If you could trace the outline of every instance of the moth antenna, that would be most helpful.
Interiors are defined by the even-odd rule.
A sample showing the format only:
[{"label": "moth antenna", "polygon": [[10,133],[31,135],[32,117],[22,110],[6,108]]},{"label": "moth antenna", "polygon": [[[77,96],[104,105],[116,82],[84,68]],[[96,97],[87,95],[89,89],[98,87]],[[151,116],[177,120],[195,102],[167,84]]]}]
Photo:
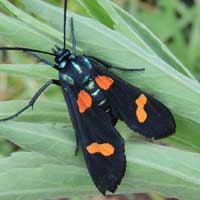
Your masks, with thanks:
[{"label": "moth antenna", "polygon": [[72,16],[70,19],[71,32],[72,42],[72,52],[75,56],[76,54],[76,41],[74,27],[74,21]]},{"label": "moth antenna", "polygon": [[64,2],[64,29],[63,27],[64,35],[64,49],[66,49],[66,28],[67,14],[67,9],[68,1],[66,0]]},{"label": "moth antenna", "polygon": [[38,53],[45,54],[53,56],[55,56],[55,54],[50,52],[40,50],[27,48],[21,47],[0,47],[0,50],[4,51],[8,50],[9,51],[19,51],[30,52],[34,52]]}]

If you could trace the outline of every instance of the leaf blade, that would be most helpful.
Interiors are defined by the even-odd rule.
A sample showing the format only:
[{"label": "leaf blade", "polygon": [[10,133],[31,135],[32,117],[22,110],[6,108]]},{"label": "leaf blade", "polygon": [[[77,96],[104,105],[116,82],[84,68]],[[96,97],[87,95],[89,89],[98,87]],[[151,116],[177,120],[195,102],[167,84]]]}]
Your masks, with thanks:
[{"label": "leaf blade", "polygon": [[[200,162],[199,154],[195,153],[186,152],[167,147],[151,144],[134,139],[126,143],[127,165],[127,169],[126,174],[119,188],[118,193],[126,193],[156,191],[166,196],[171,196],[182,199],[186,199],[197,200],[199,196],[200,172],[195,166],[199,166]],[[29,199],[35,199],[59,197],[72,197],[93,195],[98,193],[93,184],[83,164],[79,162],[70,163],[71,157],[65,158],[67,162],[61,162],[50,157],[39,154],[36,152],[28,152],[20,155],[16,154],[11,157],[4,160],[0,160],[0,169],[4,168],[3,172],[0,175],[0,195],[3,200],[13,199],[12,197],[25,199],[25,197]],[[35,162],[28,164],[23,161],[28,159]],[[9,167],[7,169],[6,165],[14,162],[13,168]],[[2,187],[3,181],[5,184],[5,180],[7,180],[7,187]],[[70,137],[66,134],[65,138],[59,138],[63,141]],[[185,158],[187,158],[187,162],[183,162]],[[160,159],[160,157],[164,157],[166,159]],[[71,147],[67,147],[68,151]],[[20,180],[22,184],[18,184]]]}]

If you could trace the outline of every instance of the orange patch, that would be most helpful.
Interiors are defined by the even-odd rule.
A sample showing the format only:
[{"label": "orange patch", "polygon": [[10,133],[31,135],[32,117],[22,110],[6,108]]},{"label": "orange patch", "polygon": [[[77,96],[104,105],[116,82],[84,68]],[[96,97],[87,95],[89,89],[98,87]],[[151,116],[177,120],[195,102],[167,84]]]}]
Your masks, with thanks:
[{"label": "orange patch", "polygon": [[77,103],[79,110],[80,114],[81,113],[85,112],[87,109],[91,107],[92,103],[92,99],[90,95],[84,90],[81,90],[78,95]]},{"label": "orange patch", "polygon": [[93,143],[91,144],[86,148],[89,153],[91,154],[100,153],[105,156],[111,156],[114,152],[115,149],[114,148],[111,144],[107,143],[100,144],[96,143]]},{"label": "orange patch", "polygon": [[136,111],[136,115],[138,120],[140,123],[144,123],[145,122],[147,118],[147,114],[145,110],[144,111],[144,107],[147,103],[147,97],[143,94],[142,94],[136,99],[135,103],[136,103],[138,107]]},{"label": "orange patch", "polygon": [[112,85],[114,82],[115,81],[111,78],[107,76],[100,76],[100,75],[96,77],[95,80],[99,87],[104,90],[108,90]]}]

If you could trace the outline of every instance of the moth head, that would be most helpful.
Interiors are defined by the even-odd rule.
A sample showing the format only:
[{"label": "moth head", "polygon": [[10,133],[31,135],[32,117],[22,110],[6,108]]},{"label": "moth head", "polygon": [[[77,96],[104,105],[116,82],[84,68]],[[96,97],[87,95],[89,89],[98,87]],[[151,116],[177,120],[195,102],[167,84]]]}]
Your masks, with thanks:
[{"label": "moth head", "polygon": [[68,49],[61,48],[57,46],[56,45],[56,49],[53,49],[53,53],[55,54],[55,61],[57,64],[59,69],[60,69],[64,68],[69,61],[69,60],[73,59],[74,56],[71,53]]}]

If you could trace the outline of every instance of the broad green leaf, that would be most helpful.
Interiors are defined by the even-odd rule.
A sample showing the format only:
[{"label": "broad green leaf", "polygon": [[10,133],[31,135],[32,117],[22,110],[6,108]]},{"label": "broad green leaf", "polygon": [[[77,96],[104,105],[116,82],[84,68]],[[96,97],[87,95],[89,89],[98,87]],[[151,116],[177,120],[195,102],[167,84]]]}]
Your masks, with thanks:
[{"label": "broad green leaf", "polygon": [[135,33],[122,18],[122,17],[119,16],[112,6],[112,3],[107,1],[101,1],[97,0],[92,3],[96,6],[90,6],[90,1],[86,0],[78,0],[85,8],[91,16],[95,17],[97,19],[102,23],[106,25],[106,21],[108,21],[104,19],[99,17],[99,12],[95,12],[95,7],[99,7],[101,9],[108,15],[107,19],[109,19],[113,21],[112,26],[109,28],[113,28],[121,32],[125,35],[131,39],[138,45],[147,50],[149,50],[150,53],[153,53],[151,49],[143,42],[139,36],[135,34]]},{"label": "broad green leaf", "polygon": [[43,154],[41,154],[37,152],[28,152],[22,151],[20,152],[16,152],[12,154],[7,158],[2,159],[0,162],[0,169],[1,173],[3,173],[9,170],[11,170],[15,168],[30,168],[39,167],[42,165],[49,164],[47,163],[56,164],[62,164],[57,159],[49,156],[48,157]]},{"label": "broad green leaf", "polygon": [[0,71],[3,72],[8,72],[8,73],[13,75],[17,75],[22,76],[20,75],[32,77],[38,79],[48,80],[53,78],[57,78],[58,74],[54,69],[52,70],[49,69],[50,67],[46,65],[42,64],[0,64]]},{"label": "broad green leaf", "polygon": [[47,50],[51,48],[52,48],[55,43],[53,40],[38,32],[37,30],[30,28],[30,26],[26,25],[26,24],[15,19],[7,16],[3,14],[0,14],[0,34],[2,38],[4,36],[5,38],[15,42],[16,43],[23,46],[31,48],[38,48],[42,50]]},{"label": "broad green leaf", "polygon": [[[18,117],[13,119],[14,121],[42,123],[52,122],[59,123],[67,123],[69,124],[70,122],[67,109],[66,104],[64,101],[64,98],[60,99],[55,100],[57,101],[42,100],[38,100],[34,105],[33,110],[31,107]],[[16,113],[19,110],[24,107],[28,104],[29,99],[25,100],[27,101],[16,101],[16,100],[1,102],[0,104],[0,108],[1,112],[0,114],[0,118],[6,117]],[[60,92],[62,92],[61,89]]]},{"label": "broad green leaf", "polygon": [[[1,135],[13,141],[24,148],[29,151],[34,151],[40,153],[37,159],[37,153],[25,153],[15,154],[10,158],[0,161],[0,169],[4,168],[0,174],[0,193],[1,199],[24,198],[37,200],[38,199],[44,199],[45,195],[50,195],[47,197],[70,197],[86,195],[98,194],[85,168],[83,162],[80,162],[81,154],[74,158],[74,152],[75,144],[73,132],[66,128],[56,125],[39,124],[23,123],[10,122],[2,124],[2,131]],[[200,193],[199,189],[200,183],[200,173],[198,169],[200,162],[199,154],[176,150],[173,148],[152,144],[136,139],[130,140],[126,143],[127,169],[125,176],[119,188],[118,192],[128,193],[156,191],[166,196],[172,196],[181,199],[185,199],[198,200]],[[6,181],[8,187],[3,187],[2,183]],[[41,155],[41,153],[46,155],[47,157]],[[75,188],[71,187],[76,184]],[[31,125],[34,128],[30,129]],[[28,164],[25,160],[29,161]],[[12,169],[10,165],[13,165]]]},{"label": "broad green leaf", "polygon": [[[0,5],[5,9],[12,13],[15,17],[24,22],[27,24],[31,25],[31,26],[40,31],[44,33],[43,34],[47,35],[51,38],[55,38],[53,39],[58,42],[63,43],[63,33],[60,32],[56,30],[56,29],[49,26],[44,23],[41,22],[37,20],[31,16],[27,14],[21,10],[17,8],[7,1],[1,0],[0,1]],[[66,41],[68,46],[71,46],[71,42]],[[81,51],[80,49],[77,50]]]},{"label": "broad green leaf", "polygon": [[53,157],[59,161],[64,163],[68,161],[69,162],[78,162],[81,160],[77,157],[74,157],[75,147],[74,137],[74,133],[72,129],[66,128],[65,124],[47,123],[42,124],[17,122],[10,122],[6,123],[1,123],[1,131],[0,136],[2,136],[17,144],[26,150],[40,152],[48,156]]},{"label": "broad green leaf", "polygon": [[99,0],[93,0],[92,5],[90,0],[86,0],[80,1],[78,0],[78,1],[84,8],[88,10],[88,11],[91,16],[95,16],[98,20],[98,21],[102,22],[107,26],[111,28],[112,27],[114,23],[111,18],[110,18],[108,13],[106,12],[105,11],[102,7],[99,6],[98,1]]},{"label": "broad green leaf", "polygon": [[[92,3],[97,5],[95,7],[99,7],[105,10],[103,11],[109,15],[109,19],[113,21],[114,22],[113,27],[115,29],[121,32],[125,35],[131,39],[144,49],[149,50],[152,54],[156,54],[157,55],[164,60],[169,64],[174,67],[181,72],[192,78],[195,82],[196,80],[189,70],[177,59],[161,41],[143,24],[142,23],[115,4],[111,3],[111,1],[107,0],[97,0]],[[99,19],[98,16],[98,12],[95,12],[94,7],[95,6],[91,7],[90,6],[90,2],[86,0],[77,0],[82,4],[83,4],[91,15]],[[105,24],[105,22],[102,18],[101,22]]]},{"label": "broad green leaf", "polygon": [[[30,153],[16,153],[10,158],[0,161],[0,168],[4,168],[0,174],[0,196],[1,200],[11,200],[15,199],[28,200],[43,200],[61,197],[88,196],[87,194],[97,194],[96,190],[90,179],[86,169],[85,168],[73,165],[64,165],[58,162],[51,158],[42,155],[37,153],[28,152]],[[29,165],[23,161],[29,161]],[[10,165],[13,165],[12,169],[11,170]]]},{"label": "broad green leaf", "polygon": [[200,154],[200,146],[199,133],[200,127],[199,123],[196,123],[190,120],[177,116],[175,116],[176,123],[177,129],[176,134],[171,137],[166,138],[164,141],[165,144],[178,148],[187,150],[192,151],[199,152]]},{"label": "broad green leaf", "polygon": [[12,13],[15,17],[20,19],[26,23],[29,24],[31,24],[40,31],[45,31],[45,34],[50,36],[51,37],[55,38],[60,39],[60,42],[62,42],[62,33],[59,32],[47,25],[37,20],[31,16],[27,14],[21,10],[17,8],[7,1],[1,0],[0,1],[0,5],[4,8],[9,12],[13,12]]}]

